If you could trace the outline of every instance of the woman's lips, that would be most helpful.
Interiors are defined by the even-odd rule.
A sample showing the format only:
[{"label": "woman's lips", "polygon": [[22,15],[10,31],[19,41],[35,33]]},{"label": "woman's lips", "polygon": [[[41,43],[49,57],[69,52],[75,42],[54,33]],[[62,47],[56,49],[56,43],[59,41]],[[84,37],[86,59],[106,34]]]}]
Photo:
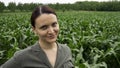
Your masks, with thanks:
[{"label": "woman's lips", "polygon": [[54,39],[56,37],[54,36],[48,36],[49,39]]}]

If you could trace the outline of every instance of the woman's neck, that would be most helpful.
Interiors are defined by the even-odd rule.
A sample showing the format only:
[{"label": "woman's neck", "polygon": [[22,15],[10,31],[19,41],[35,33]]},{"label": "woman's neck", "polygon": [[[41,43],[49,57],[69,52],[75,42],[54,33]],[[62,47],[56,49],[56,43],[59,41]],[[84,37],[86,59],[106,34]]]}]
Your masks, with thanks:
[{"label": "woman's neck", "polygon": [[57,46],[56,42],[50,43],[45,42],[41,40],[39,40],[39,43],[41,48],[46,50],[56,48]]}]

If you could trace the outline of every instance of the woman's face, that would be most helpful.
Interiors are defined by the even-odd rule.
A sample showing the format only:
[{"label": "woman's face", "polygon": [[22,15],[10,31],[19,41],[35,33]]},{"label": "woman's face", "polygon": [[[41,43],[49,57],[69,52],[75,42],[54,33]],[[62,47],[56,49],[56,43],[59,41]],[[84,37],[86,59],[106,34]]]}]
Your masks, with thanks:
[{"label": "woman's face", "polygon": [[33,27],[33,31],[39,36],[39,40],[43,41],[41,42],[51,43],[55,42],[57,38],[59,31],[59,26],[56,15],[52,14],[44,14],[40,15],[40,16],[36,18],[35,23],[35,27]]}]

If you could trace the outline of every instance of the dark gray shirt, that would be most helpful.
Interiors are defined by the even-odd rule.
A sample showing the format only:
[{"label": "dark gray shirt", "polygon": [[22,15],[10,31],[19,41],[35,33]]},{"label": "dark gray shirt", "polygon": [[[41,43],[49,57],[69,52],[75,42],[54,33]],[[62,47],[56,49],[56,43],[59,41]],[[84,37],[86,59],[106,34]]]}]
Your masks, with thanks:
[{"label": "dark gray shirt", "polygon": [[56,60],[55,66],[53,67],[52,66],[49,61],[45,53],[41,48],[39,45],[38,41],[37,43],[32,46],[29,47],[25,49],[19,51],[14,54],[15,55],[0,67],[1,68],[75,68],[74,67],[72,63],[71,51],[69,47],[65,45],[61,44],[58,43],[57,57]]}]

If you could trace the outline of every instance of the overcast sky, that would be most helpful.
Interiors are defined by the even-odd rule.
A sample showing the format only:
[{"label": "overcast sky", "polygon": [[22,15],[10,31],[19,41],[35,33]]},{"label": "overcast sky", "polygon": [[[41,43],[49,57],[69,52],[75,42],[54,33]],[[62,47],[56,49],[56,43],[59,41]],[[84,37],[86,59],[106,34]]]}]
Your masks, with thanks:
[{"label": "overcast sky", "polygon": [[0,1],[5,3],[5,5],[8,5],[9,2],[15,2],[17,5],[20,1],[20,3],[33,3],[31,2],[36,3],[41,3],[45,4],[52,3],[73,3],[77,1],[112,1],[110,0],[0,0]]}]

